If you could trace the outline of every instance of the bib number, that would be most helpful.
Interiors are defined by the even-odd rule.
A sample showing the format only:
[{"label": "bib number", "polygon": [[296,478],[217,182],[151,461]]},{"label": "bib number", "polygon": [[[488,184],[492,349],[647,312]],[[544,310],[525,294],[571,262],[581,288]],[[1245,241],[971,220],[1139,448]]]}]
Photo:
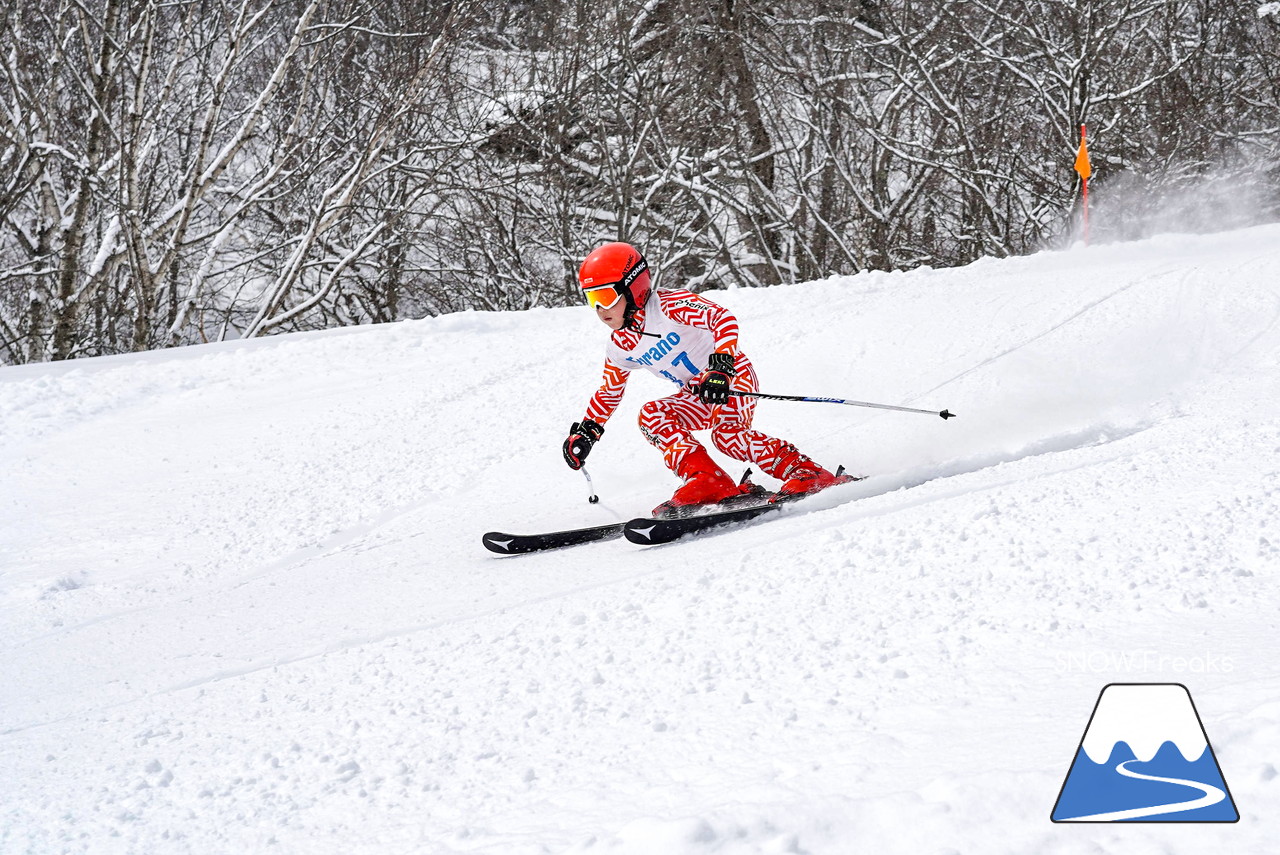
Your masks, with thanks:
[{"label": "bib number", "polygon": [[[697,369],[689,358],[686,351],[681,351],[677,355],[673,356],[671,362],[674,367],[683,368],[689,372],[691,376],[695,376],[699,373]],[[661,370],[662,375],[678,385],[683,386],[685,382],[667,370]]]}]

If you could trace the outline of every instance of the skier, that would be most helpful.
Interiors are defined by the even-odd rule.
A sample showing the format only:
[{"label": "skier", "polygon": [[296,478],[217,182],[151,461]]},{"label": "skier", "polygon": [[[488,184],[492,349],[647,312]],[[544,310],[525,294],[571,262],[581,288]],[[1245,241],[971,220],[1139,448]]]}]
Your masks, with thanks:
[{"label": "skier", "polygon": [[580,469],[622,397],[631,371],[642,368],[677,383],[680,391],[642,406],[639,427],[648,441],[662,451],[666,466],[684,482],[669,500],[653,510],[654,517],[676,514],[680,508],[719,503],[763,490],[749,483],[737,484],[691,434],[709,428],[714,447],[734,459],[751,462],[783,483],[778,492],[783,497],[799,496],[854,479],[826,471],[787,442],[751,429],[756,398],[731,395],[731,391],[758,392],[757,378],[748,357],[739,349],[737,319],[724,307],[686,290],[652,290],[648,265],[639,251],[627,243],[613,242],[592,250],[580,267],[579,284],[600,320],[613,331],[607,346],[602,385],[591,398],[583,418],[573,424],[563,446],[564,459],[572,469]]}]

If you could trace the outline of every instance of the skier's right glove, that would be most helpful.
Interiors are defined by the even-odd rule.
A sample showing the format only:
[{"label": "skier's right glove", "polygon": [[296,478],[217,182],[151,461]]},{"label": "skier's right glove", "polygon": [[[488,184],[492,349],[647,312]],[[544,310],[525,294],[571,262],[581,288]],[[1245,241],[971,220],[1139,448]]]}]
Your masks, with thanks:
[{"label": "skier's right glove", "polygon": [[570,434],[566,439],[562,448],[565,461],[570,468],[576,470],[581,469],[592,447],[601,437],[604,431],[604,427],[589,419],[585,419],[581,422],[573,424],[570,429]]}]

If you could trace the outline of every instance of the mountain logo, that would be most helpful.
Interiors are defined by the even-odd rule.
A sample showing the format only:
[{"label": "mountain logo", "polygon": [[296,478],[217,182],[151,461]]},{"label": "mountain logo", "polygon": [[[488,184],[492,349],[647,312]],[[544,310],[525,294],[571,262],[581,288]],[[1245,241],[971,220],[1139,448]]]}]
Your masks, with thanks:
[{"label": "mountain logo", "polygon": [[1055,822],[1236,822],[1240,817],[1188,690],[1181,684],[1148,684],[1114,683],[1103,687],[1050,817]]}]

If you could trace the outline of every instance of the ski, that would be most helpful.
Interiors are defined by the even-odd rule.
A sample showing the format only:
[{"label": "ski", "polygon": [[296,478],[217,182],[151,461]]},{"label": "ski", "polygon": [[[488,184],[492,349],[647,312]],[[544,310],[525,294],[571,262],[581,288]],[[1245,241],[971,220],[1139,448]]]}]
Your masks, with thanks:
[{"label": "ski", "polygon": [[[655,545],[668,543],[688,535],[747,522],[814,495],[821,491],[797,495],[782,495],[761,490],[752,497],[753,501],[749,505],[705,512],[696,512],[688,515],[633,519],[626,524],[623,535],[630,542],[641,545]],[[844,484],[862,480],[866,476],[847,476],[843,466],[836,471]]]},{"label": "ski", "polygon": [[681,517],[657,518],[636,518],[625,524],[623,534],[628,541],[641,545],[652,545],[668,543],[686,535],[748,521],[781,508],[782,504],[766,502],[760,504]]},{"label": "ski", "polygon": [[[522,535],[500,532],[487,532],[482,537],[482,544],[492,552],[503,555],[522,554],[621,538],[628,523],[619,522],[605,525],[551,532]],[[762,490],[750,498],[753,508],[756,503],[767,502],[772,495]],[[703,507],[690,512],[708,516]],[[685,520],[693,517],[674,517],[663,521]],[[735,499],[747,500],[746,495]]]},{"label": "ski", "polygon": [[[656,518],[637,518],[630,521],[561,531],[523,535],[500,532],[488,532],[482,536],[482,543],[489,551],[502,555],[524,554],[626,537],[630,542],[642,545],[653,545],[667,543],[690,534],[748,521],[814,494],[784,497],[757,487],[751,493],[735,496],[718,506],[689,508]],[[845,476],[849,482],[862,479]],[[842,466],[836,474],[843,475],[844,471]],[[749,473],[742,478],[745,484]]]},{"label": "ski", "polygon": [[560,531],[527,535],[510,534],[501,532],[488,532],[482,536],[482,544],[492,552],[503,555],[521,554],[614,539],[622,536],[625,523],[614,523],[605,525]]}]

